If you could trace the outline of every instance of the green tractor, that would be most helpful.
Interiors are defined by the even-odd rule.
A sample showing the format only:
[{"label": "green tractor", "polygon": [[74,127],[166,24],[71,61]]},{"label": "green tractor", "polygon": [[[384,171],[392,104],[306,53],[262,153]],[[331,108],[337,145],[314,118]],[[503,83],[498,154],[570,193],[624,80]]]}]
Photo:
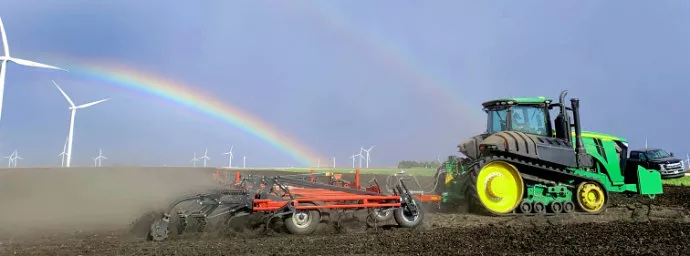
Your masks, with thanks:
[{"label": "green tractor", "polygon": [[[581,131],[579,111],[579,99],[573,98],[569,108],[564,102],[567,92],[563,90],[557,103],[546,97],[528,98],[507,98],[488,101],[482,104],[487,116],[487,132],[468,139],[457,147],[467,158],[450,157],[443,167],[446,175],[438,179],[442,184],[442,203],[467,202],[470,210],[492,215],[537,214],[580,212],[595,214],[602,212],[606,208],[610,192],[648,195],[651,199],[663,192],[660,173],[627,163],[628,144],[626,139],[601,133]],[[550,109],[558,108],[556,119],[551,122]],[[571,124],[570,114],[574,118]]]}]

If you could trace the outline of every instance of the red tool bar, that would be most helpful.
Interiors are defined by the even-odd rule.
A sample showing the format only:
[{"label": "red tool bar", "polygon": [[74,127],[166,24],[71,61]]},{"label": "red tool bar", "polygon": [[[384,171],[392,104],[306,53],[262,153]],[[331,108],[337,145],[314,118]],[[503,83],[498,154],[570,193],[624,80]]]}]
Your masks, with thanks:
[{"label": "red tool bar", "polygon": [[[358,208],[374,208],[395,207],[399,207],[402,205],[398,202],[396,203],[354,203],[350,204],[330,203],[322,205],[296,205],[295,208],[299,210],[322,209],[335,209]],[[289,202],[282,202],[267,200],[271,202],[255,202],[258,200],[254,200],[254,204],[253,211],[274,211],[279,209],[286,205]]]}]

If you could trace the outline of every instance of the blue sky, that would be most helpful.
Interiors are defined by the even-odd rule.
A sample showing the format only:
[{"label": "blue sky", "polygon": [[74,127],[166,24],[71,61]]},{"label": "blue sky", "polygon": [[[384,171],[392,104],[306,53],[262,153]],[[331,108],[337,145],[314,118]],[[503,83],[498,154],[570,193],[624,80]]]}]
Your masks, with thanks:
[{"label": "blue sky", "polygon": [[[687,98],[690,93],[690,3],[683,1],[527,1],[434,1],[401,3],[393,0],[366,1],[205,1],[201,4],[163,1],[40,1],[0,0],[0,14],[5,24],[12,56],[53,64],[93,58],[141,69],[191,86],[205,94],[211,94],[258,117],[326,156],[336,156],[339,167],[352,165],[348,157],[361,146],[378,145],[372,153],[372,166],[391,166],[404,159],[433,159],[456,152],[456,144],[484,128],[480,102],[502,96],[557,96],[561,89],[569,89],[569,96],[581,98],[583,128],[627,137],[632,147],[643,147],[646,136],[650,146],[662,147],[685,156],[688,138],[675,135],[688,127]],[[109,159],[105,164],[188,165],[193,153],[209,148],[210,165],[221,166],[228,162],[223,154],[231,144],[235,146],[235,165],[246,155],[249,166],[286,166],[299,164],[284,153],[229,124],[186,110],[178,105],[114,85],[73,74],[23,67],[10,63],[6,79],[5,98],[0,130],[0,153],[7,155],[16,148],[24,158],[20,165],[57,165],[69,123],[68,105],[49,81],[55,79],[77,103],[112,97],[110,102],[77,112],[72,165],[92,165],[99,147]],[[419,81],[430,81],[448,95],[432,92]]]}]

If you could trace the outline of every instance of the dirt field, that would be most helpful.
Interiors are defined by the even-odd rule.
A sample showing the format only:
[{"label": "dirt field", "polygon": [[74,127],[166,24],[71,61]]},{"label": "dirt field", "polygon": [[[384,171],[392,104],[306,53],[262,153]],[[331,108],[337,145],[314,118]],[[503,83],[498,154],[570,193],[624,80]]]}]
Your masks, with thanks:
[{"label": "dirt field", "polygon": [[[510,217],[492,218],[465,214],[427,213],[424,226],[413,230],[390,228],[366,229],[364,224],[355,219],[343,223],[345,229],[337,229],[325,224],[319,235],[295,236],[274,232],[263,234],[239,234],[222,230],[174,237],[164,242],[148,242],[143,240],[141,232],[133,233],[126,226],[136,216],[163,204],[176,194],[213,184],[210,171],[172,170],[148,170],[97,170],[64,172],[60,170],[49,174],[45,171],[0,173],[0,255],[335,255],[601,255],[685,255],[689,249],[690,229],[690,190],[683,187],[666,187],[664,195],[652,201],[639,197],[614,196],[607,212],[597,216]],[[432,180],[419,179],[423,186]],[[379,183],[385,182],[385,176],[378,176]],[[364,176],[362,182],[372,177]]]}]

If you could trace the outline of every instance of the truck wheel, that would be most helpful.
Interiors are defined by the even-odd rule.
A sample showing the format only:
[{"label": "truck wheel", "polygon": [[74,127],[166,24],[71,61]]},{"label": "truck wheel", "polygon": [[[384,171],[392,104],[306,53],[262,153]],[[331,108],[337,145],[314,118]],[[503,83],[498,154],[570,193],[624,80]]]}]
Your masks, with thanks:
[{"label": "truck wheel", "polygon": [[417,226],[422,222],[424,215],[421,202],[417,198],[413,198],[413,203],[410,207],[416,208],[416,215],[409,211],[408,212],[407,206],[401,205],[401,207],[394,210],[393,215],[397,224],[404,228],[413,228]]},{"label": "truck wheel", "polygon": [[321,216],[319,210],[313,209],[315,210],[297,210],[292,214],[288,214],[284,220],[284,224],[289,233],[299,235],[305,235],[313,233],[317,228],[321,220]]}]

